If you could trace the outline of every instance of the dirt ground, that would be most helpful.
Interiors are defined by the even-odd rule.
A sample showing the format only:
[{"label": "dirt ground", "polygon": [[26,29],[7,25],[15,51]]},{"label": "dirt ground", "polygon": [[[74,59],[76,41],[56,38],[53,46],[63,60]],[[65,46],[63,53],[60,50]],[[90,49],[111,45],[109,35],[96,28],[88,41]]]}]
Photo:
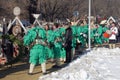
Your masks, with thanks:
[{"label": "dirt ground", "polygon": [[[36,66],[34,70],[33,75],[29,75],[27,74],[29,69],[29,64],[25,62],[19,62],[15,64],[12,65],[14,66],[7,68],[9,67],[5,68],[7,67],[1,68],[0,69],[1,69],[0,72],[0,80],[38,80],[39,77],[43,75],[41,70],[41,66],[39,65]],[[47,70],[48,74],[55,71],[60,70],[58,69],[52,68],[52,67],[54,64],[50,62],[48,62],[47,65]],[[64,67],[64,65],[62,62],[61,66]]]},{"label": "dirt ground", "polygon": [[[23,62],[18,62],[14,64],[12,65],[14,66],[7,68],[9,67],[5,68],[7,67],[0,68],[0,80],[38,80],[39,77],[43,75],[41,70],[41,66],[39,65],[36,66],[33,73],[35,73],[33,75],[29,75],[27,74],[29,69],[29,64],[26,62],[21,61]],[[60,70],[58,69],[52,68],[52,67],[54,64],[50,62],[47,62],[47,70],[48,74],[55,71]],[[62,62],[61,66],[64,67],[67,65]],[[117,44],[117,47],[120,47],[120,44]],[[107,47],[109,46],[105,44],[105,45],[102,46],[107,46]]]}]

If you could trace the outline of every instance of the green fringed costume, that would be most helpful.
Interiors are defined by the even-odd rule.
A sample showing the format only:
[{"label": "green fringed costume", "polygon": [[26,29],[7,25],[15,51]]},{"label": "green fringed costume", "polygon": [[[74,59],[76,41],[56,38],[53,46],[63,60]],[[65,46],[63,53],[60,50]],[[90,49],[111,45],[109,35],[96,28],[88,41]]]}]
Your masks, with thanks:
[{"label": "green fringed costume", "polygon": [[47,46],[45,47],[46,51],[45,49],[47,57],[48,59],[53,58],[53,56],[51,44],[52,39],[51,38],[53,31],[51,30],[47,30],[46,32],[46,36]]},{"label": "green fringed costume", "polygon": [[98,28],[95,28],[94,39],[94,43],[97,44],[102,44],[102,32],[103,34],[102,26],[98,26]]},{"label": "green fringed costume", "polygon": [[[54,57],[55,59],[60,58],[64,55],[62,55],[60,54],[64,53],[64,48],[63,50],[62,48],[62,36],[61,35],[62,29],[59,28],[55,30],[54,29],[54,33],[53,31],[54,35],[50,37],[53,37],[54,46],[53,47],[53,51]],[[63,51],[62,53],[62,49]]]},{"label": "green fringed costume", "polygon": [[88,31],[88,26],[86,25],[84,26],[78,26],[78,28],[77,32],[78,38],[80,42],[82,45],[83,46],[85,46],[86,42],[87,44],[87,39],[88,35],[87,37]]},{"label": "green fringed costume", "polygon": [[[59,30],[60,36],[62,40],[61,42],[63,43],[64,41],[65,29],[64,27],[60,27]],[[60,54],[61,56],[60,57],[64,59],[66,58],[66,51],[62,45],[61,44],[62,48]]]},{"label": "green fringed costume", "polygon": [[77,31],[78,27],[76,25],[72,25],[74,26],[71,26],[72,30],[72,37],[73,35],[72,42],[72,46],[74,50],[76,46],[77,35]]},{"label": "green fringed costume", "polygon": [[30,57],[29,62],[35,65],[38,63],[41,64],[45,62],[46,60],[45,47],[46,33],[44,29],[38,26],[36,27],[35,27],[28,31],[28,32],[24,37],[24,45],[29,46],[31,46],[33,43],[33,45],[30,49]]},{"label": "green fringed costume", "polygon": [[94,37],[96,28],[95,30],[95,28],[91,28],[90,35],[91,42],[93,45],[94,42]]}]

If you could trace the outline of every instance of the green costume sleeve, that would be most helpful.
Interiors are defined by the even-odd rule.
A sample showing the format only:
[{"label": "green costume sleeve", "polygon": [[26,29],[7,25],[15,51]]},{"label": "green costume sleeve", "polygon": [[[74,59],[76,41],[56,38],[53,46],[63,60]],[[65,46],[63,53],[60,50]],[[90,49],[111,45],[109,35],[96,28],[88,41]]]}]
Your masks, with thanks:
[{"label": "green costume sleeve", "polygon": [[86,34],[88,34],[88,25],[84,25],[86,26],[83,26],[82,32]]},{"label": "green costume sleeve", "polygon": [[99,26],[98,30],[97,30],[99,35],[101,36],[103,32],[102,26]]},{"label": "green costume sleeve", "polygon": [[73,37],[74,36],[76,36],[77,32],[76,30],[78,30],[76,28],[78,27],[76,26],[71,26],[72,30]]},{"label": "green costume sleeve", "polygon": [[76,46],[77,33],[77,26],[71,26],[72,30],[72,47],[75,48]]},{"label": "green costume sleeve", "polygon": [[108,27],[104,27],[102,28],[104,33],[105,32],[107,32],[105,31],[110,29]]},{"label": "green costume sleeve", "polygon": [[47,33],[47,42],[49,43],[53,40],[51,38],[52,34],[52,30],[48,30]]},{"label": "green costume sleeve", "polygon": [[24,39],[24,45],[28,46],[29,45],[31,44],[36,37],[36,34],[33,30],[35,29],[31,29],[31,31],[30,29],[26,35],[25,35],[23,39]]},{"label": "green costume sleeve", "polygon": [[94,43],[98,44],[102,44],[102,32],[103,34],[102,26],[98,26],[100,27],[96,28],[95,34],[94,38],[95,36],[94,40]]},{"label": "green costume sleeve", "polygon": [[46,39],[46,32],[43,28],[39,28],[41,29],[38,29],[39,36],[44,40]]},{"label": "green costume sleeve", "polygon": [[64,41],[65,29],[64,27],[61,27],[59,31],[60,32],[60,36],[62,40],[63,41]]}]

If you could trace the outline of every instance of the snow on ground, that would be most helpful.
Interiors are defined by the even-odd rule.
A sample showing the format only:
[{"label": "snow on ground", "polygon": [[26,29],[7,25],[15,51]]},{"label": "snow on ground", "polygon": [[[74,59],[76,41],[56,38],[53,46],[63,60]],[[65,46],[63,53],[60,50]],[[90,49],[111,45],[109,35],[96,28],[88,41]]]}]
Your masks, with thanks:
[{"label": "snow on ground", "polygon": [[120,48],[111,49],[105,48],[99,48],[95,49],[95,48],[90,51],[91,52],[86,51],[85,50],[84,55],[80,56],[74,61],[67,66],[68,67],[63,68],[60,70],[44,76],[39,77],[39,80],[120,80],[120,73],[119,75],[120,71]]}]

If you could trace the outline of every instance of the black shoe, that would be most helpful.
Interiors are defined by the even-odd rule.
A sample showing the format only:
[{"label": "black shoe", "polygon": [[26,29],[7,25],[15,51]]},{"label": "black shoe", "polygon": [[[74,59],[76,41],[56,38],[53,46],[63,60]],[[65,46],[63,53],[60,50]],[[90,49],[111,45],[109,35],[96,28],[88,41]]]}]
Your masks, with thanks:
[{"label": "black shoe", "polygon": [[63,63],[70,63],[70,61],[66,61]]},{"label": "black shoe", "polygon": [[47,73],[48,72],[44,72],[43,75],[46,75]]},{"label": "black shoe", "polygon": [[53,68],[63,68],[61,66],[55,65],[53,66],[51,67]]},{"label": "black shoe", "polygon": [[28,73],[28,75],[33,75],[33,73]]}]

